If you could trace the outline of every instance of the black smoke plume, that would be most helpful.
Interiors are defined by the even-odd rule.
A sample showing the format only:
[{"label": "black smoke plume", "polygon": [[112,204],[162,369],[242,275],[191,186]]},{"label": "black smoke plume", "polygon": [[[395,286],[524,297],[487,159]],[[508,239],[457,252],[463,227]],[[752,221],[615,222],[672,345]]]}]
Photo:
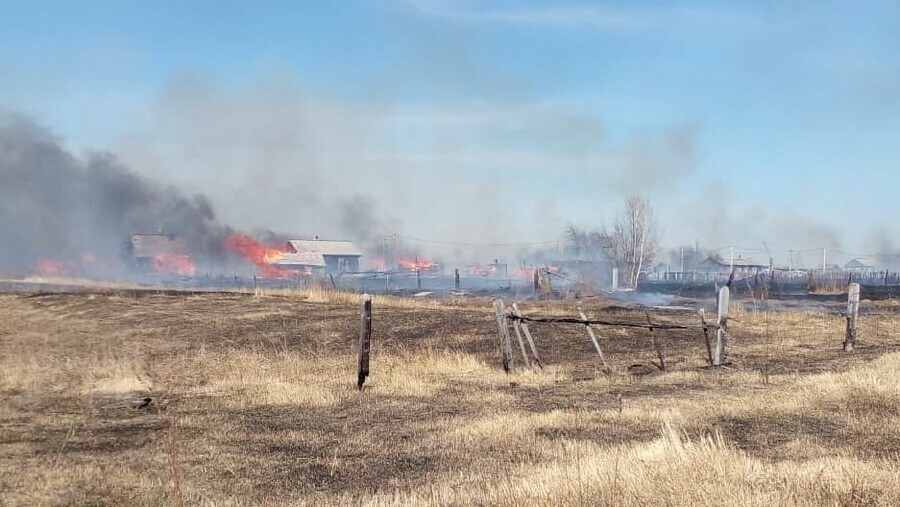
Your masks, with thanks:
[{"label": "black smoke plume", "polygon": [[192,252],[211,257],[222,255],[222,247],[231,230],[218,221],[207,198],[202,195],[186,196],[176,188],[151,181],[133,172],[107,153],[92,153],[80,158],[67,150],[53,134],[29,118],[21,115],[0,112],[0,272],[26,272],[38,258],[66,261],[89,255],[102,259],[107,265],[119,263],[123,245],[131,233],[161,233],[183,235],[189,243]]}]

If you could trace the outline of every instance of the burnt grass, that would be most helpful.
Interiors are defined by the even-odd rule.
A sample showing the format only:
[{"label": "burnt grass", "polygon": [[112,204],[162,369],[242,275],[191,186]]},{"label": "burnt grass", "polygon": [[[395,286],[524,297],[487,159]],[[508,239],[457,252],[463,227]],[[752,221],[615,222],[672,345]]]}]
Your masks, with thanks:
[{"label": "burnt grass", "polygon": [[[169,458],[176,454],[181,477],[194,500],[226,494],[254,503],[270,498],[301,498],[305,495],[355,493],[426,484],[438,475],[472,467],[506,467],[541,460],[541,448],[484,441],[461,448],[435,441],[433,446],[418,445],[438,428],[500,410],[539,414],[569,410],[614,412],[626,406],[675,398],[713,399],[714,395],[741,396],[726,378],[739,372],[761,372],[760,389],[767,389],[762,374],[839,371],[897,348],[891,335],[863,338],[853,355],[842,354],[839,342],[829,346],[778,341],[779,328],[764,329],[733,323],[729,368],[711,368],[706,364],[706,350],[701,330],[656,331],[669,368],[661,372],[647,329],[596,328],[605,354],[620,380],[605,385],[597,381],[606,376],[583,326],[535,323],[530,326],[545,365],[555,365],[553,381],[530,386],[513,381],[495,383],[460,375],[426,395],[401,396],[367,389],[327,406],[280,404],[242,407],[221,403],[220,395],[199,395],[192,389],[208,380],[186,359],[201,352],[292,351],[306,358],[345,357],[354,362],[359,319],[355,304],[308,302],[296,297],[132,291],[104,291],[88,293],[23,293],[0,296],[0,308],[9,316],[8,327],[0,332],[0,354],[20,354],[24,348],[45,350],[50,366],[68,372],[35,388],[4,389],[0,394],[6,408],[0,417],[0,496],[23,487],[12,482],[11,473],[24,462],[35,468],[91,466],[123,470],[170,487]],[[379,306],[376,298],[373,316],[374,343],[371,384],[379,383],[379,358],[428,349],[457,352],[500,369],[495,319],[488,299],[432,309]],[[717,417],[692,428],[697,433],[718,429],[736,447],[767,460],[779,459],[786,443],[804,436],[835,445],[855,437],[822,406],[820,415],[760,414],[754,417]],[[152,390],[129,393],[124,397],[152,396],[150,406],[137,410],[126,398],[85,393],[66,383],[66,375],[76,375],[80,362],[101,353],[135,362],[154,381]],[[616,445],[650,441],[658,436],[660,428],[650,423],[621,427],[602,417],[589,427],[541,425],[532,437],[545,441],[580,440]],[[167,503],[171,498],[155,498],[138,486],[88,480],[57,494],[58,503]],[[637,323],[647,322],[645,312],[588,301],[582,303],[590,316]],[[898,452],[898,444],[874,436],[862,444],[863,452],[876,457]],[[697,314],[653,313],[654,322],[698,324]],[[559,312],[566,304],[521,303],[526,315]],[[492,407],[489,396],[500,393],[508,403],[501,408]],[[665,379],[675,372],[693,372],[696,377]],[[347,390],[355,389],[355,375],[346,376]],[[370,443],[364,446],[347,445],[347,441]],[[861,398],[859,410],[869,410]]]}]

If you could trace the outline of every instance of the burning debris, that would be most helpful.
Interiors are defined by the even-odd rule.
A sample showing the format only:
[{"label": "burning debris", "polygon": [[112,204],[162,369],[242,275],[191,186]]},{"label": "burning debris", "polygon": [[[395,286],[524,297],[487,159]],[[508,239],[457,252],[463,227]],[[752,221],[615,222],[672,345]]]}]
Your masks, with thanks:
[{"label": "burning debris", "polygon": [[439,272],[440,270],[437,264],[432,260],[422,257],[416,256],[411,259],[405,258],[398,259],[398,267],[399,269],[414,273],[419,272]]},{"label": "burning debris", "polygon": [[132,234],[126,246],[126,257],[134,269],[141,273],[171,274],[183,276],[193,275],[196,270],[186,239],[177,235],[154,234]]}]

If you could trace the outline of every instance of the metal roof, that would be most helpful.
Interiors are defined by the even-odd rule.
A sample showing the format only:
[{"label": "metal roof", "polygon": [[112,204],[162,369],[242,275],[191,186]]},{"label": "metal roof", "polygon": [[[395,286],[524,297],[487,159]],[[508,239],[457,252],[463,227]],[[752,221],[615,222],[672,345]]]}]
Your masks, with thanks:
[{"label": "metal roof", "polygon": [[350,241],[327,240],[290,240],[288,245],[297,253],[308,253],[317,254],[321,256],[361,256],[362,252]]},{"label": "metal roof", "polygon": [[323,255],[319,253],[305,252],[300,253],[284,253],[279,257],[268,262],[269,264],[279,266],[298,266],[321,267],[325,267],[326,265]]},{"label": "metal roof", "polygon": [[876,258],[872,257],[859,257],[853,259],[846,264],[844,268],[874,268],[878,263]]}]

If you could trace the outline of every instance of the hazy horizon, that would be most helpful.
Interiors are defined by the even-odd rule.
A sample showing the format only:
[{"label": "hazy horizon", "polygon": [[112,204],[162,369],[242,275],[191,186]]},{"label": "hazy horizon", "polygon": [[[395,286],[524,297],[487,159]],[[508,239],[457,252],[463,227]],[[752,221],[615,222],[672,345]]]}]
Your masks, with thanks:
[{"label": "hazy horizon", "polygon": [[261,229],[329,237],[398,235],[429,240],[451,255],[489,257],[495,244],[554,242],[570,223],[588,229],[611,224],[628,195],[645,196],[655,207],[665,247],[699,244],[704,249],[765,259],[769,250],[784,265],[791,249],[813,266],[825,247],[839,260],[866,254],[897,255],[900,229],[891,218],[900,175],[900,5],[885,1],[801,5],[689,2],[676,7],[661,3],[413,1],[247,4],[239,2],[161,3],[151,7],[134,2],[5,2],[0,17],[11,21],[0,37],[0,110],[27,116],[51,133],[65,150],[84,160],[99,150],[159,186],[175,186],[186,196],[203,193],[220,223],[242,230]]}]

